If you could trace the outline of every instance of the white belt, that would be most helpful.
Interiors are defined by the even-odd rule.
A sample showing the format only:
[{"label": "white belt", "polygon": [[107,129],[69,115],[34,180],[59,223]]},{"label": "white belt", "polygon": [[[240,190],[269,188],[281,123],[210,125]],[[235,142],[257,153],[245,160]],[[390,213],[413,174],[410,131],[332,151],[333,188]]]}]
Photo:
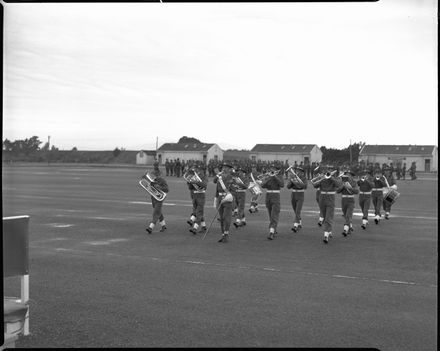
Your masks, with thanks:
[{"label": "white belt", "polygon": [[371,190],[370,192],[359,192],[359,194],[367,195],[371,194]]},{"label": "white belt", "polygon": [[265,192],[270,193],[280,193],[280,190],[268,190]]},{"label": "white belt", "polygon": [[205,190],[201,190],[197,191],[195,189],[194,193],[205,193]]},{"label": "white belt", "polygon": [[241,190],[236,190],[236,192],[246,192],[246,190],[243,190],[239,189]]},{"label": "white belt", "polygon": [[333,191],[327,192],[323,191],[321,191],[321,194],[334,194],[337,192]]},{"label": "white belt", "polygon": [[354,195],[340,195],[344,198],[354,198]]},{"label": "white belt", "polygon": [[372,191],[381,191],[382,193],[382,188],[372,188]]},{"label": "white belt", "polygon": [[220,192],[219,191],[218,195],[225,195],[228,193]]},{"label": "white belt", "polygon": [[304,189],[292,189],[292,192],[304,192]]}]

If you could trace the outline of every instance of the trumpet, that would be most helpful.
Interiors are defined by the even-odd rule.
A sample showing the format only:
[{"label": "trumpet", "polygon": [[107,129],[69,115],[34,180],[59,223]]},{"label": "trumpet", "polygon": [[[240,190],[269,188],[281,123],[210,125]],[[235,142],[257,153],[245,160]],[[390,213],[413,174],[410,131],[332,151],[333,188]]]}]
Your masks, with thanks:
[{"label": "trumpet", "polygon": [[163,191],[160,189],[156,188],[154,184],[155,180],[155,177],[148,173],[146,173],[141,179],[139,182],[140,186],[146,190],[150,195],[158,201],[163,201],[165,198],[167,194]]},{"label": "trumpet", "polygon": [[339,171],[337,170],[335,170],[331,172],[327,171],[324,176],[325,176],[325,179],[328,179],[332,177],[332,175],[333,177],[335,173]]},{"label": "trumpet", "polygon": [[278,169],[277,171],[273,171],[267,172],[263,174],[257,176],[257,179],[263,181],[267,179],[269,177],[277,176],[280,172]]},{"label": "trumpet", "polygon": [[291,178],[293,182],[298,184],[300,185],[304,185],[304,183],[300,177],[299,177],[295,171],[294,172],[293,166],[289,166],[286,171],[286,172],[290,172],[292,177]]},{"label": "trumpet", "polygon": [[192,184],[196,191],[197,191],[203,190],[203,188],[199,185],[194,182],[200,182],[202,181],[200,177],[195,170],[191,170],[192,174],[188,171],[183,174],[183,178],[189,183]]}]

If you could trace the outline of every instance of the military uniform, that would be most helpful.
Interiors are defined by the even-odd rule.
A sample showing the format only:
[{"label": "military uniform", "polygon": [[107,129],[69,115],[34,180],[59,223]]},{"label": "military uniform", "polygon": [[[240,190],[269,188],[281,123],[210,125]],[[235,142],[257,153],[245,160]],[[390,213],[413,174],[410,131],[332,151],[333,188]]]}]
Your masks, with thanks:
[{"label": "military uniform", "polygon": [[372,190],[374,187],[374,183],[372,178],[368,172],[364,172],[363,176],[359,179],[357,183],[359,187],[359,205],[363,214],[361,227],[365,230],[368,223],[368,212],[370,207]]},{"label": "military uniform", "polygon": [[249,181],[245,173],[244,169],[238,169],[237,174],[234,176],[242,180],[239,183],[234,182],[235,194],[234,198],[237,211],[237,216],[234,225],[237,228],[246,225],[246,220],[244,212],[246,197],[246,192],[249,185]]},{"label": "military uniform", "polygon": [[233,167],[229,164],[224,164],[222,167],[222,175],[214,177],[213,181],[216,185],[216,194],[218,210],[219,217],[221,225],[222,236],[219,241],[225,243],[229,240],[229,231],[231,223],[232,215],[232,208],[234,199],[231,193],[233,180],[229,170]]},{"label": "military uniform", "polygon": [[323,224],[324,228],[324,237],[323,239],[324,243],[328,243],[329,237],[332,236],[332,232],[334,220],[335,202],[335,196],[336,192],[342,188],[342,181],[338,178],[332,176],[329,178],[324,178],[320,183],[320,194],[319,201],[320,209],[324,218]]},{"label": "military uniform", "polygon": [[[151,195],[151,199],[153,210],[153,217],[149,224],[146,230],[150,235],[152,233],[153,229],[159,220],[161,227],[160,231],[162,232],[166,230],[166,224],[164,216],[162,212],[163,201],[158,201]],[[151,174],[155,176],[155,180],[153,184],[155,188],[161,190],[165,193],[169,193],[169,188],[167,183],[165,179],[161,177],[159,169],[155,169]]]},{"label": "military uniform", "polygon": [[343,214],[344,220],[344,226],[342,234],[346,236],[351,233],[354,229],[353,228],[352,221],[354,209],[355,204],[354,195],[359,193],[359,189],[357,184],[353,177],[354,177],[354,173],[347,171],[342,175],[343,187],[339,191],[341,194],[341,206]]},{"label": "military uniform", "polygon": [[[277,228],[281,206],[280,203],[280,189],[284,187],[284,183],[283,174],[279,173],[278,175],[268,176],[262,181],[261,186],[262,188],[266,189],[266,197],[265,204],[268,211],[270,221],[269,226],[269,234],[268,239],[273,240]],[[275,167],[271,167],[272,170],[280,170]]]},{"label": "military uniform", "polygon": [[379,224],[381,217],[381,208],[383,204],[383,188],[386,187],[386,183],[383,176],[378,173],[376,170],[375,174],[375,178],[373,179],[374,185],[372,189],[372,194],[371,196],[374,210],[375,214],[375,218],[374,220],[376,224]]},{"label": "military uniform", "polygon": [[206,224],[204,218],[204,208],[206,200],[206,191],[208,182],[208,178],[200,172],[200,168],[196,167],[194,170],[198,175],[201,181],[193,181],[187,184],[191,194],[192,203],[193,207],[193,211],[189,220],[188,219],[188,223],[191,227],[189,231],[195,235],[200,227],[204,230],[206,230]]},{"label": "military uniform", "polygon": [[293,226],[291,229],[296,233],[301,227],[302,229],[301,213],[304,201],[304,195],[308,185],[304,170],[299,167],[295,170],[300,180],[299,181],[293,177],[289,177],[287,184],[287,189],[292,189],[291,199],[291,203],[295,216]]},{"label": "military uniform", "polygon": [[[319,210],[319,214],[318,225],[321,227],[323,223],[324,219],[324,217],[322,211],[320,207],[320,184],[318,183],[316,184],[312,184],[313,186],[316,190],[315,198],[318,205]],[[313,178],[317,177],[319,174],[321,169],[320,166],[318,166],[314,168],[313,173]]]},{"label": "military uniform", "polygon": [[[389,186],[394,189],[397,190],[396,180],[390,171],[391,170],[385,170],[385,172],[384,176],[387,180]],[[392,203],[386,199],[385,198],[386,193],[384,194],[383,205],[383,209],[385,212],[385,219],[389,219]]]}]

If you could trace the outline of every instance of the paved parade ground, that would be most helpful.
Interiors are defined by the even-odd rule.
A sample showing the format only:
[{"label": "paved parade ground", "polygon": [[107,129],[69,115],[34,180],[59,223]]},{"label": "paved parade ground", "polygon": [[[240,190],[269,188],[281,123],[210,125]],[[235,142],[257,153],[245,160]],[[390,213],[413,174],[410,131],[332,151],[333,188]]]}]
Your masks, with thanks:
[{"label": "paved parade ground", "polygon": [[[246,199],[247,226],[237,229],[232,225],[229,243],[217,243],[221,235],[217,220],[206,237],[192,235],[186,222],[192,209],[188,188],[182,178],[166,177],[170,190],[163,207],[168,230],[162,233],[156,227],[150,236],[144,230],[152,214],[150,199],[138,183],[145,169],[137,167],[99,167],[48,165],[3,166],[3,216],[30,215],[30,335],[19,339],[16,347],[352,347],[370,347],[385,351],[437,350],[438,185],[436,176],[420,177],[415,181],[397,181],[400,196],[391,211],[391,218],[376,225],[371,217],[367,230],[360,229],[361,219],[357,198],[354,220],[355,232],[346,238],[341,235],[343,223],[338,194],[333,237],[327,245],[322,242],[323,230],[317,226],[318,210],[312,185],[306,192],[303,213],[303,228],[298,234],[291,231],[293,212],[289,203],[290,192],[284,188],[281,195],[282,205],[278,233],[273,241],[267,240],[268,218],[262,196],[259,213],[249,214],[249,192]],[[213,206],[214,186],[210,178],[206,199],[205,216],[208,226],[215,213]],[[13,290],[15,282],[4,280],[5,296]]]}]

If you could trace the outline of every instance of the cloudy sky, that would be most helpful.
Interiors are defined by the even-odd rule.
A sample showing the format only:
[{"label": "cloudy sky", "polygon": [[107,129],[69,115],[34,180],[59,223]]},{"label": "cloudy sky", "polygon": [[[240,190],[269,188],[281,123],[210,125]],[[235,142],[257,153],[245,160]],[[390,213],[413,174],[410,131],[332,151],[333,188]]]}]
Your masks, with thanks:
[{"label": "cloudy sky", "polygon": [[352,141],[373,144],[420,144],[437,145],[438,134],[437,65],[437,2],[433,0],[382,0],[378,2],[354,3],[274,3],[138,4],[116,3],[98,4],[76,3],[4,4],[4,80],[3,139],[16,140],[36,135],[45,143],[50,135],[51,145],[67,150],[76,147],[81,150],[111,150],[117,147],[129,150],[152,149],[166,142],[176,142],[182,136],[194,137],[204,142],[216,143],[225,148],[251,149],[256,143],[307,143],[343,149]]}]

